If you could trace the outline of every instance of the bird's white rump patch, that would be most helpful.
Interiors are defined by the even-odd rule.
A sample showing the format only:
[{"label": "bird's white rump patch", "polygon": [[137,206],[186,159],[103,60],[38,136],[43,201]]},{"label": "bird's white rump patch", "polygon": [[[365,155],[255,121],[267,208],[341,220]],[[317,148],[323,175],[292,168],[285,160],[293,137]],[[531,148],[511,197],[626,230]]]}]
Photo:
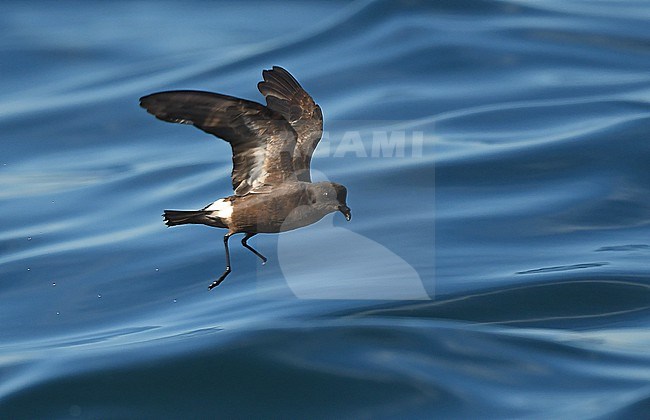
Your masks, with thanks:
[{"label": "bird's white rump patch", "polygon": [[232,202],[225,199],[219,199],[207,206],[204,210],[216,212],[217,217],[224,219],[227,219],[231,217],[233,210]]}]

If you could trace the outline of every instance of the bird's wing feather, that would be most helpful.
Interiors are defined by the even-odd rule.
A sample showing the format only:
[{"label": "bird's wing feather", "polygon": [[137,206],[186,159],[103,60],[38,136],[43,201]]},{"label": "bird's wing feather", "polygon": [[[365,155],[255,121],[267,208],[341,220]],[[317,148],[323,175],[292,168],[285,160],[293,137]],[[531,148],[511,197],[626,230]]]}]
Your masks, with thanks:
[{"label": "bird's wing feather", "polygon": [[311,182],[310,173],[310,163],[313,152],[322,136],[323,124],[323,118],[321,109],[288,71],[275,65],[271,70],[263,70],[263,80],[258,85],[258,89],[266,97],[267,107],[281,114],[291,125],[297,134],[297,140],[292,159],[293,166],[299,181]]},{"label": "bird's wing feather", "polygon": [[166,91],[145,96],[140,99],[140,105],[159,119],[169,122],[191,124],[230,143],[233,155],[232,185],[236,195],[244,195],[250,192],[265,192],[266,186],[278,184],[287,180],[295,180],[296,176],[292,164],[292,156],[296,143],[297,133],[280,113],[258,103],[221,94],[198,91]]}]

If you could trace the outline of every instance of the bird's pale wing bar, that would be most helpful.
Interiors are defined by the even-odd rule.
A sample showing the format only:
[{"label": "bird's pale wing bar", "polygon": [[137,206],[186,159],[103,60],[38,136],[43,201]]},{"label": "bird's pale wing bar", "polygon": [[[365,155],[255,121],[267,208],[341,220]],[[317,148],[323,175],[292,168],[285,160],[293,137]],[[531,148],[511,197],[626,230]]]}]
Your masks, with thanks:
[{"label": "bird's pale wing bar", "polygon": [[250,192],[264,192],[264,185],[272,185],[297,178],[292,165],[292,159],[298,135],[283,115],[256,102],[214,93],[198,91],[168,91],[145,96],[140,99],[140,105],[150,113],[162,120],[176,123],[191,124],[230,143],[232,147],[233,158],[232,184],[236,195],[244,195]]}]

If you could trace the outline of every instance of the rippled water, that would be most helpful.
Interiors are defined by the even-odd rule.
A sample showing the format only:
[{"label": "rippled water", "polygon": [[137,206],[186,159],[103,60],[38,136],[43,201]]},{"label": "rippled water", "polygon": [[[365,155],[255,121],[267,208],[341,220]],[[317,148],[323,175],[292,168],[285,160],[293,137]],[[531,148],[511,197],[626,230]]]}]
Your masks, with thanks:
[{"label": "rippled water", "polygon": [[[526,418],[643,418],[650,408],[650,241],[650,142],[650,5],[644,1],[381,1],[316,3],[302,0],[294,2],[6,2],[0,15],[0,122],[2,150],[0,172],[0,418],[321,417],[372,418],[489,417]],[[346,184],[354,219],[347,224],[339,213],[305,229],[280,235],[257,236],[250,242],[270,258],[266,266],[232,240],[234,273],[211,293],[206,287],[223,269],[222,231],[200,226],[166,229],[159,214],[166,208],[194,209],[231,193],[229,146],[190,127],[161,123],[138,107],[139,96],[165,89],[203,89],[262,101],[256,87],[262,69],[281,64],[294,74],[324,109],[326,136],[313,163],[317,177]]]}]

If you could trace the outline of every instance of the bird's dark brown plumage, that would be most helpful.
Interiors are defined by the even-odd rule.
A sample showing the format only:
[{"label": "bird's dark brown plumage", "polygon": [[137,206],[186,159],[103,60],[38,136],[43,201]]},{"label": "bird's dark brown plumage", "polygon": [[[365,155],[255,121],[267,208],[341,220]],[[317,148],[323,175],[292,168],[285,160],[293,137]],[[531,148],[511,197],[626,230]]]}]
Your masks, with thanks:
[{"label": "bird's dark brown plumage", "polygon": [[311,183],[310,170],[311,157],[322,135],[323,121],[321,109],[290,73],[276,65],[272,70],[263,71],[263,80],[257,86],[266,99],[266,106],[252,101],[215,93],[189,90],[181,90],[156,93],[140,98],[140,105],[159,119],[169,122],[193,125],[228,142],[232,146],[233,159],[232,184],[235,195],[217,200],[200,210],[187,211],[165,210],[164,215],[166,225],[199,224],[229,229],[224,238],[226,257],[226,270],[209,288],[216,287],[230,272],[228,238],[235,233],[246,233],[242,245],[266,262],[266,258],[246,243],[248,239],[258,233],[277,233],[306,226],[319,220],[330,212],[341,211],[349,221],[352,215],[346,203],[347,191],[344,186],[330,182]]},{"label": "bird's dark brown plumage", "polygon": [[310,164],[312,155],[322,136],[323,126],[323,118],[321,109],[293,77],[283,68],[275,66],[272,70],[263,71],[264,81],[258,83],[258,89],[266,97],[267,107],[281,114],[291,125],[298,135],[292,161],[293,167],[300,181],[311,182],[310,173]]},{"label": "bird's dark brown plumage", "polygon": [[263,185],[280,183],[286,180],[295,180],[296,178],[291,162],[291,156],[296,143],[296,134],[287,121],[278,113],[258,103],[221,94],[207,92],[186,90],[156,93],[141,98],[141,106],[163,121],[193,125],[230,143],[233,153],[233,162],[232,181],[235,194],[242,196]]}]

